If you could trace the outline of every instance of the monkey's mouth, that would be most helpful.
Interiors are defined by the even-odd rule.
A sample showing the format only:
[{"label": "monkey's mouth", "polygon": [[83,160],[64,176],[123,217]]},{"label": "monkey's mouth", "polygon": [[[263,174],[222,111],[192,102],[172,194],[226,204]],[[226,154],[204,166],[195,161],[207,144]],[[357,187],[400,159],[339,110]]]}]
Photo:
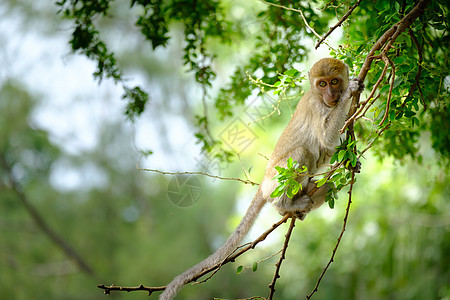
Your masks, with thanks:
[{"label": "monkey's mouth", "polygon": [[336,106],[339,100],[340,99],[332,101],[326,103],[328,107],[332,107]]}]

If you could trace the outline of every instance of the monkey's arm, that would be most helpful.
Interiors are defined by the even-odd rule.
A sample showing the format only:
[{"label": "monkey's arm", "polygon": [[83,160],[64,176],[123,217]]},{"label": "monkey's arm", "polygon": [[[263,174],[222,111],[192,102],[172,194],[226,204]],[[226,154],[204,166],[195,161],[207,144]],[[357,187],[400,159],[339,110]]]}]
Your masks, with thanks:
[{"label": "monkey's arm", "polygon": [[361,80],[357,78],[352,78],[349,82],[347,89],[343,92],[336,107],[332,108],[323,125],[322,133],[320,136],[319,134],[321,146],[326,149],[326,156],[322,160],[323,163],[327,163],[328,159],[333,155],[335,151],[334,147],[338,145],[340,131],[344,124],[346,120],[348,113],[350,109],[352,95],[357,92],[361,92],[364,88],[364,84]]}]

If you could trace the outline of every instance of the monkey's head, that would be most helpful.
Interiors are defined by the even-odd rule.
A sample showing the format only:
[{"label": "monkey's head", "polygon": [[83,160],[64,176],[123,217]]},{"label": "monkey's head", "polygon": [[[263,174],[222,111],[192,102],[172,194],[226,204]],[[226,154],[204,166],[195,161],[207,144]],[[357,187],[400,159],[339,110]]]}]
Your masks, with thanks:
[{"label": "monkey's head", "polygon": [[320,95],[323,100],[323,102],[326,106],[331,107],[335,106],[338,102],[344,90],[347,89],[349,80],[349,72],[347,64],[346,64],[339,60],[332,58],[324,58],[314,64],[309,73],[309,78],[311,86],[311,90],[315,95]]}]

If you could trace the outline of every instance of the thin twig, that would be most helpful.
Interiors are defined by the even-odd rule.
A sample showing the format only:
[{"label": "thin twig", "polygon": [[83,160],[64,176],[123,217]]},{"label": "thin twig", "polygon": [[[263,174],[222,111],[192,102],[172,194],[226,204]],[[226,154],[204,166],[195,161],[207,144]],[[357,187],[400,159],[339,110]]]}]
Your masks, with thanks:
[{"label": "thin twig", "polygon": [[360,103],[360,108],[355,112],[353,114],[344,124],[340,132],[342,134],[349,125],[349,124],[353,122],[358,118],[362,117],[365,113],[367,110],[362,114],[360,114],[364,109],[366,107],[367,103],[372,102],[371,100],[375,93],[378,88],[378,87],[384,78],[388,68],[388,64],[385,63],[385,65],[380,76],[379,77],[377,81],[373,87],[366,101]]},{"label": "thin twig", "polygon": [[395,78],[395,66],[388,56],[384,53],[381,55],[383,56],[383,60],[387,66],[389,64],[391,67],[391,74],[392,76],[387,100],[385,113],[383,118],[379,125],[380,126],[384,123],[388,116],[389,112],[390,105],[392,96],[392,92]]},{"label": "thin twig", "polygon": [[232,180],[241,182],[247,184],[255,185],[259,185],[260,184],[249,180],[244,180],[239,178],[225,177],[217,176],[202,172],[195,172],[197,171],[191,172],[169,172],[157,170],[156,169],[138,168],[138,170],[158,173],[164,175],[200,175],[218,179],[223,180]]},{"label": "thin twig", "polygon": [[124,287],[112,285],[108,286],[106,286],[102,284],[103,285],[97,285],[97,287],[104,290],[104,294],[109,295],[111,291],[124,291],[128,292],[137,291],[148,291],[149,295],[150,296],[153,292],[157,291],[161,291],[165,290],[166,286],[154,287],[146,287],[142,285],[142,284],[136,287]]},{"label": "thin twig", "polygon": [[363,0],[358,0],[349,10],[335,25],[331,27],[327,33],[322,37],[319,37],[319,41],[316,43],[315,48],[316,50],[324,40],[338,27],[350,16],[353,11],[362,1]]},{"label": "thin twig", "polygon": [[253,242],[245,244],[236,248],[231,254],[222,261],[211,267],[202,271],[202,272],[196,275],[191,281],[195,281],[199,278],[210,272],[219,268],[229,262],[234,262],[236,258],[251,249],[255,248],[257,244],[265,240],[267,236],[282,224],[286,222],[290,215],[284,215],[281,220],[276,223],[272,225],[272,227],[267,230],[256,239]]},{"label": "thin twig", "polygon": [[269,297],[268,299],[272,300],[275,292],[275,288],[276,280],[280,277],[279,273],[281,266],[282,262],[285,258],[285,256],[288,246],[293,229],[295,226],[295,222],[296,218],[292,216],[290,226],[286,235],[285,234],[285,239],[284,244],[282,250],[282,252],[278,261],[276,264],[276,268],[272,282],[269,284],[270,292]]},{"label": "thin twig", "polygon": [[303,21],[307,28],[311,30],[311,31],[316,37],[320,39],[321,38],[319,34],[309,25],[302,11],[297,9],[292,8],[281,5],[276,4],[268,2],[264,0],[259,0],[262,2],[268,5],[296,12],[300,13],[301,16]]},{"label": "thin twig", "polygon": [[254,182],[250,180],[245,180],[238,178],[227,177],[223,177],[202,172],[198,171],[186,172],[174,172],[162,171],[154,169],[140,168],[139,166],[141,161],[142,155],[138,162],[136,166],[136,169],[140,171],[144,171],[158,173],[164,175],[200,175],[222,180],[232,180],[237,181],[254,186],[255,185],[259,185],[259,183]]},{"label": "thin twig", "polygon": [[[282,249],[280,249],[280,250],[274,253],[273,253],[267,257],[264,258],[257,261],[257,263],[258,265],[262,263],[267,260],[271,259],[272,257],[276,256],[282,252]],[[238,274],[240,274],[246,270],[248,269],[252,269],[254,267],[252,266],[244,266],[242,272]]]},{"label": "thin twig", "polygon": [[366,114],[368,110],[372,105],[380,96],[380,94],[379,94],[373,98],[369,99],[369,97],[366,101],[370,102],[367,104],[363,104],[365,105],[365,109],[364,110],[360,115],[355,118],[355,121],[361,118],[364,119],[370,120],[373,124],[374,123],[373,120],[370,119],[365,117],[365,113]]},{"label": "thin twig", "polygon": [[351,182],[350,184],[350,188],[348,192],[349,195],[348,200],[345,216],[344,217],[342,229],[340,234],[337,240],[337,242],[332,252],[332,254],[328,263],[324,269],[323,270],[315,286],[313,291],[307,296],[306,295],[306,299],[310,299],[315,292],[317,292],[321,281],[329,267],[334,260],[335,255],[340,244],[341,240],[346,228],[348,217],[351,203],[352,191],[354,183],[355,176],[355,172],[352,172]]},{"label": "thin twig", "polygon": [[390,121],[388,124],[381,129],[377,131],[377,136],[373,138],[373,139],[366,148],[362,151],[361,152],[358,158],[362,157],[365,152],[372,147],[373,143],[381,136],[381,134],[391,126],[391,125]]},{"label": "thin twig", "polygon": [[245,168],[242,161],[240,156],[238,152],[237,155],[237,156],[239,160],[243,173],[244,171],[245,177],[246,177],[248,181],[253,182],[254,182],[251,177],[249,173]]},{"label": "thin twig", "polygon": [[[267,230],[251,243],[247,243],[238,247],[228,256],[225,259],[211,267],[204,270],[196,275],[190,282],[196,283],[197,279],[213,271],[215,271],[214,274],[218,271],[214,270],[220,269],[224,265],[230,262],[234,262],[236,258],[251,249],[255,248],[257,244],[265,240],[267,236],[271,233],[282,224],[286,222],[292,216],[288,215],[284,215],[278,222],[274,224]],[[105,294],[109,294],[111,290],[112,291],[126,291],[128,292],[144,290],[149,292],[149,294],[155,291],[161,291],[165,290],[166,286],[154,287],[147,287],[140,285],[137,287],[127,287],[111,285],[112,286],[106,286],[102,284],[97,286],[99,288],[105,290]],[[213,276],[211,275],[206,279],[198,283],[204,282]]]},{"label": "thin twig", "polygon": [[[417,87],[421,96],[421,100],[424,107],[424,112],[427,108],[427,106],[424,99],[421,88],[420,83],[420,77],[421,77],[423,57],[422,48],[416,37],[411,29],[407,30],[411,38],[417,49],[418,53],[418,70],[416,75],[414,84],[412,85],[408,93],[407,98],[408,98],[412,95],[415,90],[416,86]],[[405,106],[407,102],[405,101],[402,105],[403,108]]]}]

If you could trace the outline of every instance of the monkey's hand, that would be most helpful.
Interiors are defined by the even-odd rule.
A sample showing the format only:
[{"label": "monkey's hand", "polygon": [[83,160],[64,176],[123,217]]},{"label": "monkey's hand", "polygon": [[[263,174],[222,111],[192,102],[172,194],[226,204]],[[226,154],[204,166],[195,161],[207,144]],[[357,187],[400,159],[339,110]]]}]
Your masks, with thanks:
[{"label": "monkey's hand", "polygon": [[348,88],[351,94],[352,95],[356,93],[360,93],[364,90],[365,86],[363,82],[363,81],[358,78],[352,78],[349,83],[349,87]]},{"label": "monkey's hand", "polygon": [[351,171],[354,171],[356,173],[360,173],[362,164],[361,163],[358,157],[356,164],[354,168],[351,164],[349,164],[349,168],[347,168]]}]

